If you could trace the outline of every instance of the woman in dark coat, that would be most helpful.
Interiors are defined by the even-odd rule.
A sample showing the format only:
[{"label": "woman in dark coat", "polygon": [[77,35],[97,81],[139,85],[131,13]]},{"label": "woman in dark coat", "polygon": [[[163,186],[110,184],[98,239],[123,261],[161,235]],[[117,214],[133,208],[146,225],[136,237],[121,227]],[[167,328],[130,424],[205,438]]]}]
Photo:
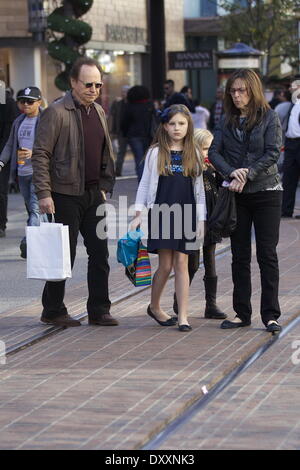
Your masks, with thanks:
[{"label": "woman in dark coat", "polygon": [[233,292],[233,306],[236,316],[232,321],[226,320],[221,324],[221,328],[236,328],[250,325],[252,312],[251,301],[251,230],[253,224],[255,233],[257,260],[259,264],[261,277],[261,305],[260,312],[262,320],[268,331],[273,332],[282,329],[277,321],[281,313],[278,300],[279,272],[276,248],[279,240],[279,229],[281,213],[282,191],[277,165],[281,147],[282,133],[278,115],[271,109],[264,96],[261,82],[255,71],[248,69],[241,69],[234,72],[227,81],[224,103],[225,115],[215,131],[213,141],[209,151],[209,159],[215,168],[229,184],[229,190],[234,191],[236,196],[237,216],[237,228],[231,237]]}]

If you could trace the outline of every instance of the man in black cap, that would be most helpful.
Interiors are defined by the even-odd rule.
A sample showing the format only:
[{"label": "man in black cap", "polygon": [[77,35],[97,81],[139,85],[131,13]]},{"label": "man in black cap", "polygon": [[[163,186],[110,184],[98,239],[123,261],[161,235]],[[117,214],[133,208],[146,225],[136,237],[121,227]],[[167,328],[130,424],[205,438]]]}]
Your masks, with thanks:
[{"label": "man in black cap", "polygon": [[[0,156],[0,172],[9,161],[11,162],[10,173],[10,179],[14,182],[18,176],[19,187],[25,203],[29,216],[27,225],[32,226],[39,225],[40,221],[39,219],[40,215],[38,202],[32,181],[33,170],[32,168],[31,159],[36,127],[39,121],[41,112],[40,108],[41,104],[41,93],[38,87],[29,86],[18,92],[17,98],[18,106],[22,113],[13,123],[9,137],[3,150]],[[21,242],[20,247],[22,258],[26,258],[26,238],[24,237]]]}]

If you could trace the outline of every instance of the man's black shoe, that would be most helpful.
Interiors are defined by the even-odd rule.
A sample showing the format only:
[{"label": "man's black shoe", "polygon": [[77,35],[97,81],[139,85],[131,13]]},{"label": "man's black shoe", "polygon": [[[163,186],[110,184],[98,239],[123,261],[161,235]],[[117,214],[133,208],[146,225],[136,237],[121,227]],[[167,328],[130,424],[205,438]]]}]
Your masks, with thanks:
[{"label": "man's black shoe", "polygon": [[221,323],[220,328],[225,329],[232,329],[242,327],[250,326],[251,324],[250,320],[249,322],[244,321],[234,322],[227,320],[226,320]]},{"label": "man's black shoe", "polygon": [[42,315],[40,319],[42,323],[51,324],[55,326],[68,327],[72,327],[81,326],[81,324],[79,320],[73,319],[70,315],[66,314],[67,315],[61,315],[57,317],[50,319]]},{"label": "man's black shoe", "polygon": [[6,236],[5,229],[0,229],[0,238],[4,238]]},{"label": "man's black shoe", "polygon": [[24,259],[28,258],[27,257],[27,247],[26,240],[24,241],[22,240],[20,244],[20,253],[21,251],[20,256]]},{"label": "man's black shoe", "polygon": [[293,217],[293,215],[289,215],[284,213],[282,215],[281,213],[281,218],[288,218],[292,219]]}]

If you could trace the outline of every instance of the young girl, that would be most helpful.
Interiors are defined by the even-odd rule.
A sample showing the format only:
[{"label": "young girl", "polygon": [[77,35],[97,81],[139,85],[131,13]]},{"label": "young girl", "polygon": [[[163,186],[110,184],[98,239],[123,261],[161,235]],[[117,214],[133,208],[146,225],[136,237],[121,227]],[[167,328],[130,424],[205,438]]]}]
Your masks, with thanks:
[{"label": "young girl", "polygon": [[136,196],[136,217],[131,225],[133,229],[141,224],[141,211],[145,206],[149,209],[148,216],[148,252],[159,254],[159,266],[153,278],[151,301],[146,313],[163,326],[170,326],[176,324],[176,319],[172,318],[161,309],[160,302],[162,293],[172,269],[175,273],[175,290],[178,301],[178,323],[180,331],[191,331],[187,316],[189,285],[188,262],[188,255],[198,248],[196,241],[196,233],[203,224],[206,212],[201,160],[195,146],[193,132],[193,122],[188,108],[183,105],[173,105],[163,111],[154,144],[150,148],[146,156],[143,174]]},{"label": "young girl", "polygon": [[[216,303],[217,283],[217,279],[215,259],[215,255],[216,243],[220,243],[222,238],[206,229],[203,246],[203,260],[205,272],[204,281],[206,305],[204,314],[205,318],[216,319],[224,319],[228,316],[219,309]],[[208,159],[208,151],[213,139],[211,132],[205,129],[196,129],[194,133],[195,142],[200,152],[203,163],[203,177],[206,201],[207,217],[208,219],[215,205],[217,196],[217,184],[214,167],[210,163]],[[200,257],[200,249],[189,255],[188,266],[190,284],[199,267]],[[173,308],[175,313],[179,313],[176,299],[176,294],[174,294],[174,301]]]}]

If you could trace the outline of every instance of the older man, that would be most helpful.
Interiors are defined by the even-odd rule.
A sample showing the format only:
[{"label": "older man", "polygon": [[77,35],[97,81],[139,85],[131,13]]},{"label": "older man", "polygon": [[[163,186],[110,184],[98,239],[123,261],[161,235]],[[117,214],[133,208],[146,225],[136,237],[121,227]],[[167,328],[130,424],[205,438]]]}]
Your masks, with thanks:
[{"label": "older man", "polygon": [[[43,113],[38,128],[32,158],[35,185],[41,213],[55,214],[55,221],[69,226],[71,257],[71,264],[74,264],[78,233],[82,233],[88,256],[88,292],[87,311],[90,324],[106,326],[118,325],[118,321],[110,315],[110,303],[108,289],[108,278],[109,272],[107,238],[97,236],[96,227],[103,218],[97,215],[97,208],[105,202],[107,192],[112,192],[115,179],[113,152],[104,111],[95,101],[98,97],[103,84],[101,68],[95,60],[83,57],[77,60],[73,66],[70,74],[71,90],[61,99],[50,105]],[[46,282],[42,297],[43,309],[41,322],[64,326],[79,326],[80,322],[70,317],[64,304],[65,281]]]}]

